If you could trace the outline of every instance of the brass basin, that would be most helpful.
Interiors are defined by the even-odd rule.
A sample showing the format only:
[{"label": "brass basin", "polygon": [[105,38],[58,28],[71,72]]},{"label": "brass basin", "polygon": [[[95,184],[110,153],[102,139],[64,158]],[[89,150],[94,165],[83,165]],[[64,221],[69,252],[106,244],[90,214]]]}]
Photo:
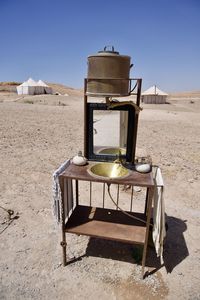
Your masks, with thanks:
[{"label": "brass basin", "polygon": [[112,179],[117,178],[123,178],[129,175],[129,170],[125,168],[119,163],[115,163],[101,162],[103,163],[98,163],[92,166],[88,169],[88,171],[90,174],[90,175],[99,177],[104,178]]},{"label": "brass basin", "polygon": [[116,155],[125,155],[126,153],[126,149],[124,148],[117,148],[113,147],[111,148],[105,148],[100,150],[99,153],[100,154]]}]

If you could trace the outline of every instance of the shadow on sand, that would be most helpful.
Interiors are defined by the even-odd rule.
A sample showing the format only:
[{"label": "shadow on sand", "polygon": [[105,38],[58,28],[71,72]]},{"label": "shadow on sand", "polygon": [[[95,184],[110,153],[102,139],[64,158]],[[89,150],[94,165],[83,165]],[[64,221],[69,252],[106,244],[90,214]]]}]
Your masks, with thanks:
[{"label": "shadow on sand", "polygon": [[[174,268],[189,255],[188,249],[183,234],[187,229],[186,221],[174,217],[168,216],[166,219],[168,227],[167,234],[164,247],[164,264],[160,264],[160,258],[157,257],[154,247],[149,246],[147,251],[146,266],[153,270],[147,274],[152,274],[158,271],[161,267],[165,267],[167,272],[171,273]],[[72,263],[80,259],[85,256],[90,256],[107,258],[126,262],[131,263],[140,263],[142,256],[142,247],[137,245],[127,244],[115,241],[105,240],[98,238],[90,238],[87,246],[86,253],[82,256],[74,259],[68,263]]]}]

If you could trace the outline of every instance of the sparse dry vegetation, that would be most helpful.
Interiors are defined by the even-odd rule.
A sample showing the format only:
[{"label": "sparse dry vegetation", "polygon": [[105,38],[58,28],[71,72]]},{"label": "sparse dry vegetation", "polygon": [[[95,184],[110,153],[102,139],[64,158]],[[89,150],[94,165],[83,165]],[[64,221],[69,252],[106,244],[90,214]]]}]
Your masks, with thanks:
[{"label": "sparse dry vegetation", "polygon": [[9,82],[0,82],[0,86],[8,86],[6,85],[11,86],[17,86],[21,84],[21,82],[18,82],[13,81]]}]

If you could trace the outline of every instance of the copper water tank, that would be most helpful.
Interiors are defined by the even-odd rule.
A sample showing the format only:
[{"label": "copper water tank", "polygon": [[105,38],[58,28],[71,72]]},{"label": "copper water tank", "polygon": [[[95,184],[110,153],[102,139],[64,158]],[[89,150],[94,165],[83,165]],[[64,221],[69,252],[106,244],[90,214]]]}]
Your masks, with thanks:
[{"label": "copper water tank", "polygon": [[92,96],[103,96],[107,97],[120,96],[128,96],[130,93],[130,85],[129,80],[130,68],[133,66],[130,64],[131,56],[124,55],[120,55],[119,52],[116,52],[113,46],[109,51],[107,46],[103,51],[99,51],[96,55],[92,55],[88,56],[88,72],[87,76],[88,80],[86,94]]}]

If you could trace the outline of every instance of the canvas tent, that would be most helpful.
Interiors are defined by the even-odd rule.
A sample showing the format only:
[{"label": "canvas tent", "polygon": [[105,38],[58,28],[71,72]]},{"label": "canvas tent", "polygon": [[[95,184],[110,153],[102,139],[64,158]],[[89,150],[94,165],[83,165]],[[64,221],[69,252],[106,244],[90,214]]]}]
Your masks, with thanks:
[{"label": "canvas tent", "polygon": [[29,78],[29,79],[17,87],[17,92],[20,96],[22,94],[31,95],[48,94],[52,94],[52,89],[42,81],[40,80],[37,82],[35,81],[31,78]]},{"label": "canvas tent", "polygon": [[151,87],[144,92],[143,91],[141,99],[143,103],[148,103],[161,104],[166,103],[166,101],[168,94],[164,92],[159,89],[158,89],[156,85],[155,85]]},{"label": "canvas tent", "polygon": [[37,83],[31,78],[28,79],[28,80],[24,82],[20,85],[17,88],[17,93],[20,94],[25,94],[34,95],[35,93],[35,88],[37,85]]},{"label": "canvas tent", "polygon": [[38,86],[42,87],[44,95],[45,94],[52,94],[52,88],[50,87],[45,83],[41,80],[40,80],[37,82]]}]

